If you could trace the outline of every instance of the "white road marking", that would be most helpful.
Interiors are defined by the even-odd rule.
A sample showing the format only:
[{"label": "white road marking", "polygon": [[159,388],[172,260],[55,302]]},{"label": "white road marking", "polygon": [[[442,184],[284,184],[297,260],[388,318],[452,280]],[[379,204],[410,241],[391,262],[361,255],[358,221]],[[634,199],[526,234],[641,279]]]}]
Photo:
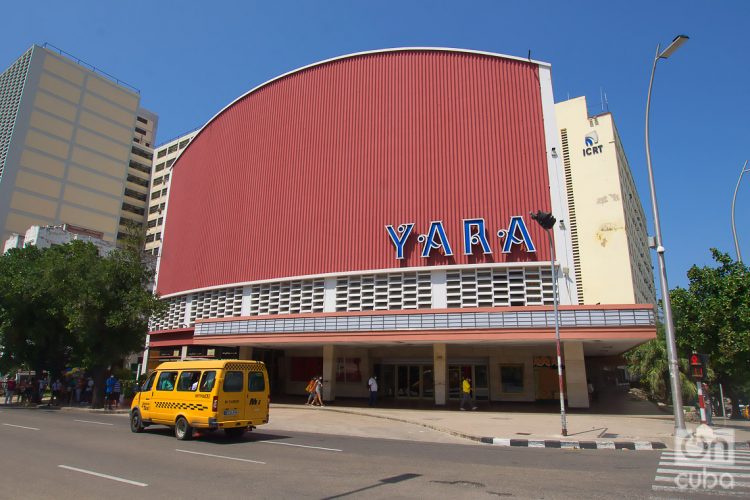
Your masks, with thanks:
[{"label": "white road marking", "polygon": [[96,472],[87,470],[64,465],[58,465],[58,467],[65,469],[83,473],[103,478],[125,483],[137,486],[144,487],[148,486],[148,484],[130,480],[118,477]]},{"label": "white road marking", "polygon": [[260,441],[260,442],[268,444],[281,445],[294,447],[298,447],[312,449],[317,449],[321,450],[338,452],[342,452],[344,450],[339,449],[311,446],[288,443],[271,441]]},{"label": "white road marking", "polygon": [[258,461],[247,459],[218,455],[185,450],[177,449],[174,451],[185,453],[199,455],[216,458],[220,458],[238,461],[260,464],[266,464],[266,462]]},{"label": "white road marking", "polygon": [[95,424],[112,426],[115,424],[109,423],[108,423],[93,421],[84,420],[74,419],[74,421],[78,422]]},{"label": "white road marking", "polygon": [[38,431],[41,429],[37,428],[29,427],[11,424],[3,423],[4,426],[19,428],[30,430],[34,430]]}]

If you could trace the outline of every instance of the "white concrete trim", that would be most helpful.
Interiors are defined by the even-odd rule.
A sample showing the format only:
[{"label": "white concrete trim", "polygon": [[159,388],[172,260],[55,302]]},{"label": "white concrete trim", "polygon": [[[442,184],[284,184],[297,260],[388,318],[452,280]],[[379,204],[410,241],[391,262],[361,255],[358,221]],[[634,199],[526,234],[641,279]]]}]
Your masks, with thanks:
[{"label": "white concrete trim", "polygon": [[[562,168],[560,162],[562,155],[562,149],[559,140],[559,130],[557,126],[550,68],[540,66],[539,70],[541,98],[543,111],[547,161],[551,203],[553,215],[560,221],[564,221],[564,231],[559,221],[554,228],[554,240],[556,256],[558,263],[558,287],[560,304],[570,305],[578,304],[578,300],[575,276],[575,268],[573,260],[572,240],[569,228],[570,224],[568,218],[567,189]],[[557,152],[553,156],[553,149]]]},{"label": "white concrete trim", "polygon": [[440,271],[470,269],[503,268],[550,266],[547,261],[530,261],[526,262],[515,262],[447,265],[435,266],[419,266],[404,268],[392,268],[368,270],[350,271],[334,273],[327,273],[276,278],[224,284],[187,290],[169,294],[160,295],[161,300],[196,293],[220,289],[240,287],[259,284],[320,279],[334,278],[334,282],[336,277],[381,274],[398,274],[412,272]]}]

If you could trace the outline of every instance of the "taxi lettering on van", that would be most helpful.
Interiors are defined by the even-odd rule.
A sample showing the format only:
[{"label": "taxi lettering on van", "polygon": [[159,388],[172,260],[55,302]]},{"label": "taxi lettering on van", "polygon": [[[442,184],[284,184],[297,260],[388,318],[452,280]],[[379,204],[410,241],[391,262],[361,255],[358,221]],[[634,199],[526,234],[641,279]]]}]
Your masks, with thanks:
[{"label": "taxi lettering on van", "polygon": [[131,431],[137,433],[154,424],[165,425],[173,428],[177,439],[184,440],[192,438],[193,429],[222,430],[231,437],[240,437],[244,432],[269,422],[269,389],[267,369],[262,362],[239,360],[194,360],[161,363],[142,386],[133,401],[130,413]]}]

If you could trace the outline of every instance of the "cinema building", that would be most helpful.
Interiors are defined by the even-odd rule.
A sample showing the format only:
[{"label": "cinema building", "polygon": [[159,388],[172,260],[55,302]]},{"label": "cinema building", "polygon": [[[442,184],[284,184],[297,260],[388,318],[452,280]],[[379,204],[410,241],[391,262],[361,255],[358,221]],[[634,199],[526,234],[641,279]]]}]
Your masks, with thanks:
[{"label": "cinema building", "polygon": [[223,109],[200,130],[172,165],[156,291],[170,304],[168,314],[152,321],[144,370],[166,359],[209,356],[264,360],[268,365],[275,394],[302,395],[309,376],[323,374],[325,400],[366,396],[366,379],[378,374],[381,398],[420,399],[443,406],[458,398],[461,376],[471,375],[478,401],[538,401],[558,398],[553,278],[549,236],[528,214],[539,210],[551,212],[559,219],[551,232],[557,269],[566,395],[570,407],[588,407],[587,381],[605,381],[606,361],[655,336],[653,281],[643,212],[610,114],[589,117],[583,97],[555,106],[548,63],[475,51],[418,48],[375,51],[336,58],[295,70],[254,88]]}]

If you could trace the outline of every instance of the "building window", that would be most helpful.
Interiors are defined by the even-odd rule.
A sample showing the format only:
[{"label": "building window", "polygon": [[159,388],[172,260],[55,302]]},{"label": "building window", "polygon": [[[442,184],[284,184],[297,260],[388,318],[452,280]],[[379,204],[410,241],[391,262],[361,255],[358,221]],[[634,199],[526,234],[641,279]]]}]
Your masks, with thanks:
[{"label": "building window", "polygon": [[154,235],[152,234],[146,236],[145,241],[147,243],[153,242],[154,240]]},{"label": "building window", "polygon": [[150,153],[146,151],[136,147],[131,147],[131,152],[136,155],[148,159],[150,162],[153,158],[153,154]]},{"label": "building window", "polygon": [[162,190],[161,193],[162,196],[166,196],[168,190],[166,188]]},{"label": "building window", "polygon": [[137,121],[142,122],[140,123],[148,124],[148,120],[139,116],[137,117]]},{"label": "building window", "polygon": [[154,170],[156,171],[154,172],[159,172],[165,168],[165,163],[163,162],[156,165]]},{"label": "building window", "polygon": [[139,134],[144,135],[147,133],[146,130],[142,129],[138,127],[135,127],[135,132]]},{"label": "building window", "polygon": [[157,158],[161,158],[165,156],[166,156],[167,152],[166,148],[157,152]]},{"label": "building window", "polygon": [[166,165],[168,168],[172,166],[173,165],[175,160],[173,159],[171,159],[167,161]]},{"label": "building window", "polygon": [[147,226],[148,228],[152,228],[156,227],[157,223],[157,220],[155,219],[148,221]]},{"label": "building window", "polygon": [[172,153],[178,150],[178,146],[176,143],[168,148],[168,153]]},{"label": "building window", "polygon": [[141,216],[145,214],[145,212],[144,208],[134,206],[127,203],[123,203],[122,205],[122,209],[129,212],[134,213]]},{"label": "building window", "polygon": [[148,187],[148,180],[135,176],[131,174],[127,174],[127,181],[144,187]]},{"label": "building window", "polygon": [[179,143],[179,149],[183,149],[186,147],[190,140],[188,139],[186,140],[184,140]]},{"label": "building window", "polygon": [[129,163],[130,168],[149,174],[151,173],[151,168],[150,166],[146,166],[131,160]]},{"label": "building window", "polygon": [[124,192],[125,196],[137,199],[141,201],[146,201],[147,197],[148,196],[144,193],[140,193],[130,189],[126,188]]},{"label": "building window", "polygon": [[501,385],[501,389],[503,393],[522,393],[524,390],[524,383],[523,378],[524,366],[522,365],[500,365]]},{"label": "building window", "polygon": [[155,235],[155,240],[159,241],[160,239],[161,241],[161,232],[157,232]]}]

